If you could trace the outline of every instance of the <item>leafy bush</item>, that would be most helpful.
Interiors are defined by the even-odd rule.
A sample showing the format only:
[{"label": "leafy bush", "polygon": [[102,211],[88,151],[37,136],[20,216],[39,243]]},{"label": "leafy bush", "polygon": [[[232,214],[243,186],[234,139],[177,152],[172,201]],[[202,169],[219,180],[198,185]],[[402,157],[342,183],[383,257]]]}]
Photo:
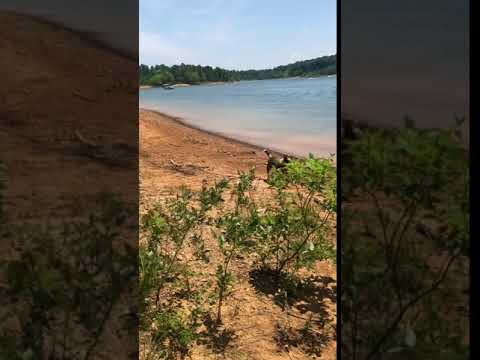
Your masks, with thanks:
[{"label": "leafy bush", "polygon": [[[210,187],[204,185],[200,191],[196,192],[183,188],[177,195],[154,206],[143,216],[142,240],[140,250],[141,328],[145,358],[183,359],[189,355],[191,347],[203,336],[200,330],[203,321],[204,328],[216,331],[222,322],[222,308],[228,298],[235,281],[232,265],[241,253],[261,259],[264,266],[271,267],[278,273],[287,272],[292,273],[319,260],[335,258],[335,248],[327,238],[336,225],[330,223],[336,208],[336,181],[335,170],[330,160],[322,160],[311,157],[305,161],[295,161],[289,164],[285,172],[273,174],[270,191],[258,191],[255,184],[255,175],[253,171],[239,174],[238,180],[233,183],[224,180]],[[194,281],[197,274],[187,265],[186,257],[193,254],[198,260],[209,262],[209,250],[204,246],[207,236],[216,240],[218,257],[216,272],[207,284],[200,285]],[[215,319],[213,328],[210,319]]]},{"label": "leafy bush", "polygon": [[258,216],[252,199],[245,194],[252,189],[252,185],[254,178],[254,173],[253,171],[248,174],[241,174],[238,181],[233,190],[234,202],[234,209],[222,214],[222,216],[216,219],[215,224],[218,230],[217,234],[218,245],[222,255],[222,262],[218,265],[216,273],[216,280],[218,295],[218,301],[216,321],[217,326],[221,321],[221,311],[224,300],[233,284],[234,280],[233,274],[229,269],[230,264],[236,254],[248,249],[249,241],[256,229]]},{"label": "leafy bush", "polygon": [[16,251],[15,258],[2,261],[1,272],[9,285],[1,290],[2,308],[11,310],[3,320],[16,319],[19,329],[6,329],[0,340],[0,358],[16,359],[67,358],[77,359],[83,353],[82,358],[87,359],[92,358],[114,307],[135,287],[137,269],[134,248],[125,243],[117,243],[128,226],[126,222],[130,215],[129,210],[121,203],[109,197],[105,197],[100,200],[101,209],[84,219],[49,227],[36,224],[11,225],[10,233],[15,234],[14,245]]},{"label": "leafy bush", "polygon": [[311,157],[305,161],[293,161],[287,164],[286,171],[275,171],[270,181],[275,193],[274,198],[268,202],[264,211],[259,217],[259,224],[256,234],[257,250],[264,267],[269,268],[278,273],[288,270],[295,271],[303,267],[309,266],[314,262],[320,260],[335,260],[336,255],[335,248],[326,237],[331,234],[336,210],[336,170],[333,166],[330,159],[316,159]]},{"label": "leafy bush", "polygon": [[[447,309],[441,307],[441,289],[454,263],[469,253],[469,170],[466,155],[459,142],[458,128],[446,130],[419,130],[410,122],[406,128],[396,131],[369,130],[348,145],[344,155],[347,160],[342,168],[342,270],[342,349],[347,358],[368,359],[393,357],[397,352],[403,356],[423,358],[426,354],[452,350],[453,333],[439,325],[450,325],[441,317]],[[431,266],[432,257],[443,261],[439,267]]]},{"label": "leafy bush", "polygon": [[[140,274],[139,279],[140,297],[140,323],[143,336],[142,340],[145,346],[146,358],[163,358],[168,359],[185,358],[188,354],[193,341],[197,339],[196,330],[198,326],[198,318],[204,310],[198,305],[201,299],[201,289],[190,289],[190,279],[192,274],[188,267],[179,260],[189,246],[198,247],[202,239],[197,233],[201,225],[208,222],[207,213],[215,206],[219,205],[223,200],[221,196],[227,186],[227,181],[222,181],[210,188],[204,186],[200,192],[196,193],[184,188],[175,197],[153,207],[143,216],[142,223],[144,238],[141,243],[139,253]],[[188,289],[186,296],[190,306],[182,306],[181,296],[177,293],[183,289]]]}]

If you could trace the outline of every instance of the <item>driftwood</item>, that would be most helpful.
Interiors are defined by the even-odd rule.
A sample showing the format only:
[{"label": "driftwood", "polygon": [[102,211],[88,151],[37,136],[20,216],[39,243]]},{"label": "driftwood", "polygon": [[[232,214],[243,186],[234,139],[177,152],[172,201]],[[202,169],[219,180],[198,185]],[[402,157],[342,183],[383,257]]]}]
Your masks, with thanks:
[{"label": "driftwood", "polygon": [[170,168],[175,171],[182,173],[186,175],[195,175],[197,171],[206,169],[208,167],[191,164],[179,164],[177,163],[172,159],[169,160],[170,166]]},{"label": "driftwood", "polygon": [[97,101],[97,100],[93,98],[83,94],[76,90],[75,89],[72,93],[72,95],[84,101],[92,103]]},{"label": "driftwood", "polygon": [[79,130],[76,130],[75,133],[76,138],[82,143],[90,147],[97,148],[98,146],[97,144],[92,141],[88,140],[83,136]]},{"label": "driftwood", "polygon": [[193,136],[187,136],[183,139],[186,139],[184,140],[193,144],[209,145],[208,144],[208,143],[194,138]]},{"label": "driftwood", "polygon": [[109,144],[98,144],[91,140],[86,138],[79,130],[75,130],[75,138],[79,141],[80,145],[75,152],[78,155],[82,155],[112,166],[121,166],[123,167],[133,165],[136,159],[137,159],[138,149],[128,144],[119,141]]}]

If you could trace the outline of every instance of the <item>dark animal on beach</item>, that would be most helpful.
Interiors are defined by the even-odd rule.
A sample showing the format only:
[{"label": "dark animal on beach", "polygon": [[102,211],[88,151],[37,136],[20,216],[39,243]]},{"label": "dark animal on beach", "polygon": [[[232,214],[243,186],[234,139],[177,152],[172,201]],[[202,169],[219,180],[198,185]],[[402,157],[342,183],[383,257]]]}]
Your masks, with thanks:
[{"label": "dark animal on beach", "polygon": [[342,119],[342,138],[348,140],[356,140],[361,136],[363,132],[367,131],[370,128],[367,124],[359,122],[349,119]]},{"label": "dark animal on beach", "polygon": [[354,124],[352,120],[348,119],[343,119],[343,137],[348,140],[354,140],[357,138]]},{"label": "dark animal on beach", "polygon": [[284,154],[283,155],[281,159],[274,156],[272,154],[269,149],[263,149],[264,153],[266,154],[268,158],[267,163],[267,175],[269,179],[270,175],[270,174],[273,168],[274,168],[281,171],[285,171],[286,165],[286,164],[290,162],[290,159],[288,155]]}]

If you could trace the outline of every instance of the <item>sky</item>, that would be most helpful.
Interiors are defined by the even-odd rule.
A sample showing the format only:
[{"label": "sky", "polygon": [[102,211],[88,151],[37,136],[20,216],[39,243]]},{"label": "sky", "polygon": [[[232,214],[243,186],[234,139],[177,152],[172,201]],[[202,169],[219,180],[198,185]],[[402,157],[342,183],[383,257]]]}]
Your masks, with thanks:
[{"label": "sky", "polygon": [[336,0],[303,0],[299,1],[279,0],[140,0],[139,39],[139,62],[147,65],[162,64],[170,65],[184,63],[188,64],[218,66],[229,69],[262,69],[336,53]]}]

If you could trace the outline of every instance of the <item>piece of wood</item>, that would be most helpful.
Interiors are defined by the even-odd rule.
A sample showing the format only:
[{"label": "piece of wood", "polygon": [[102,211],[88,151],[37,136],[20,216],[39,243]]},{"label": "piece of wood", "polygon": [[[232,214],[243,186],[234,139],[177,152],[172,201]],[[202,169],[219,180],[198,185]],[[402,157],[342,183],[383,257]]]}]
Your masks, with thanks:
[{"label": "piece of wood", "polygon": [[88,140],[83,136],[79,130],[75,130],[75,135],[78,140],[84,144],[90,147],[93,147],[96,148],[100,146],[98,145],[92,141]]}]

